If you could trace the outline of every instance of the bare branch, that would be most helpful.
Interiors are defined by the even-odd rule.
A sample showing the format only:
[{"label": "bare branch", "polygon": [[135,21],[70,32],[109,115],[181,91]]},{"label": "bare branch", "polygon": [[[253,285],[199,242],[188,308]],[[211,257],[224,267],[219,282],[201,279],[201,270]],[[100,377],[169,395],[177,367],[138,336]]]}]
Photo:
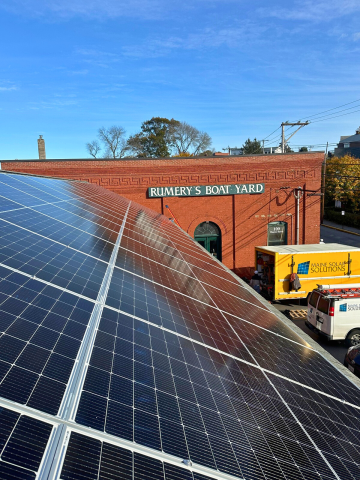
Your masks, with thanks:
[{"label": "bare branch", "polygon": [[197,140],[197,144],[193,153],[194,157],[195,156],[205,151],[210,149],[212,142],[212,140],[210,136],[205,132],[199,132],[198,138]]},{"label": "bare branch", "polygon": [[176,150],[178,155],[186,153],[193,155],[197,155],[202,152],[208,149],[211,145],[211,139],[209,135],[205,132],[201,132],[196,128],[190,125],[186,122],[179,122],[179,124],[175,127],[174,132],[172,137],[173,141],[173,145]]},{"label": "bare branch", "polygon": [[97,140],[95,140],[86,144],[86,147],[89,153],[92,157],[97,158],[97,155],[101,149],[101,148]]},{"label": "bare branch", "polygon": [[114,158],[114,159],[123,157],[127,149],[127,142],[125,136],[125,129],[119,126],[114,126],[107,128],[101,127],[98,131],[98,136],[100,140],[101,140],[105,147],[105,152],[104,157],[107,158]]}]

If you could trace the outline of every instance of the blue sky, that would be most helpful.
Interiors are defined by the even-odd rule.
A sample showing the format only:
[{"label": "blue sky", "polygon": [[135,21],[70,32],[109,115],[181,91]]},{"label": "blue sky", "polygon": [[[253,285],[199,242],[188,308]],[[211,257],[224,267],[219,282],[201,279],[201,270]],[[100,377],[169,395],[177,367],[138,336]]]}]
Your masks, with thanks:
[{"label": "blue sky", "polygon": [[[229,146],[241,146],[248,137],[265,138],[284,121],[295,121],[337,106],[360,99],[360,0],[251,0],[46,0],[2,0],[0,6],[0,31],[1,51],[0,74],[0,114],[2,119],[0,159],[37,158],[37,139],[39,134],[45,135],[47,158],[87,158],[85,143],[96,138],[98,127],[120,125],[130,134],[137,132],[142,122],[154,116],[162,116],[185,121],[210,134],[217,151]],[[360,113],[354,110],[352,114],[308,125],[292,138],[292,145],[313,145],[338,142],[340,135],[353,134],[360,123]]]}]

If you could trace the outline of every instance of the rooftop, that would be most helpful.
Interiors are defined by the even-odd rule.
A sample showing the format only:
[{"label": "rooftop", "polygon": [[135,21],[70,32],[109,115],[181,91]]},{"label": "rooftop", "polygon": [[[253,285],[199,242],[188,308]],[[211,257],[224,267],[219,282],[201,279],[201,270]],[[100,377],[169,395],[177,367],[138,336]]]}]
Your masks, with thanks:
[{"label": "rooftop", "polygon": [[262,246],[256,247],[270,252],[282,254],[294,254],[298,253],[300,254],[304,253],[306,254],[310,253],[341,252],[347,252],[360,251],[360,248],[352,247],[351,246],[334,243],[328,244],[318,244],[296,245],[267,246]]}]

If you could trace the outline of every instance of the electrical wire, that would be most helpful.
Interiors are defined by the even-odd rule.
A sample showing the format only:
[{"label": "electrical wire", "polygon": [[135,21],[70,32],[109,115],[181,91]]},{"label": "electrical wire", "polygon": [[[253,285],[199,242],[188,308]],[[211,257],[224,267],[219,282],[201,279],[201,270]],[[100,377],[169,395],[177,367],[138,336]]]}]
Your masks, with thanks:
[{"label": "electrical wire", "polygon": [[263,139],[264,140],[268,139],[268,137],[269,137],[275,133],[275,132],[281,128],[282,127],[278,127],[277,129],[273,131],[273,132]]},{"label": "electrical wire", "polygon": [[[303,119],[308,118],[306,119],[315,118],[315,119],[308,122],[309,124],[322,122],[325,121],[330,120],[355,113],[360,112],[360,109],[354,111],[353,109],[360,107],[360,104],[355,106],[340,110],[339,109],[345,106],[350,105],[354,103],[360,102],[360,98],[351,102],[320,112],[316,114],[311,115],[307,117],[303,117]],[[268,140],[267,139],[270,137],[281,128],[281,126],[276,129],[270,134],[262,140],[267,140],[268,142],[272,142],[277,141],[278,137],[276,136]],[[285,132],[295,127],[295,125],[290,125],[285,131]],[[345,113],[338,115],[338,113],[343,112],[349,110],[353,110],[353,111]],[[325,115],[321,115],[328,112],[334,112],[333,114]],[[319,146],[323,146],[321,145],[327,146],[324,144],[318,144],[310,147]],[[336,143],[333,143],[328,146],[337,145]],[[335,113],[334,110],[339,110]],[[304,146],[311,146],[309,145],[301,145]],[[259,152],[259,148],[256,152],[257,153]],[[280,141],[282,136],[280,134]]]},{"label": "electrical wire", "polygon": [[[358,99],[353,101],[342,105],[324,111],[317,114],[316,114],[306,117],[307,119],[321,115],[330,111],[336,110],[345,106],[358,102],[360,102],[360,99]],[[357,108],[355,107],[350,107],[353,108]],[[336,112],[334,113],[339,113],[337,112]],[[305,119],[305,117],[302,118]]]},{"label": "electrical wire", "polygon": [[344,113],[346,114],[337,115],[326,118],[322,120],[317,120],[309,122],[309,124],[316,123],[328,120],[332,120],[331,119],[340,117],[352,114],[360,111],[360,109],[352,112]]}]

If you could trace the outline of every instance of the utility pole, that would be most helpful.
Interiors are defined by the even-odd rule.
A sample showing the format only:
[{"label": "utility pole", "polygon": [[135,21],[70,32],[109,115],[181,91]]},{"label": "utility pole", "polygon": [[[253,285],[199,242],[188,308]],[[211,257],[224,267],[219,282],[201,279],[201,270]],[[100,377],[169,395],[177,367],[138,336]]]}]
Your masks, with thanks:
[{"label": "utility pole", "polygon": [[262,154],[265,154],[264,147],[264,143],[270,141],[268,140],[263,140],[265,139],[259,141],[262,142]]},{"label": "utility pole", "polygon": [[323,223],[325,210],[325,198],[326,178],[326,165],[328,150],[328,143],[327,141],[326,151],[324,155],[324,161],[322,167],[322,189],[321,208],[321,216],[320,221],[321,219],[321,224]]},{"label": "utility pole", "polygon": [[[282,136],[281,147],[282,153],[286,153],[285,152],[286,145],[290,138],[302,128],[310,123],[311,122],[307,121],[305,122],[296,122],[292,123],[288,122],[284,122],[281,124],[282,130]],[[285,126],[298,126],[300,127],[287,138],[285,138]]]},{"label": "utility pole", "polygon": [[299,240],[300,220],[300,200],[303,196],[304,192],[301,186],[297,187],[299,188],[295,188],[293,193],[296,201],[296,216],[295,221],[296,219],[296,226],[295,228],[296,232],[296,245],[299,245]]}]

